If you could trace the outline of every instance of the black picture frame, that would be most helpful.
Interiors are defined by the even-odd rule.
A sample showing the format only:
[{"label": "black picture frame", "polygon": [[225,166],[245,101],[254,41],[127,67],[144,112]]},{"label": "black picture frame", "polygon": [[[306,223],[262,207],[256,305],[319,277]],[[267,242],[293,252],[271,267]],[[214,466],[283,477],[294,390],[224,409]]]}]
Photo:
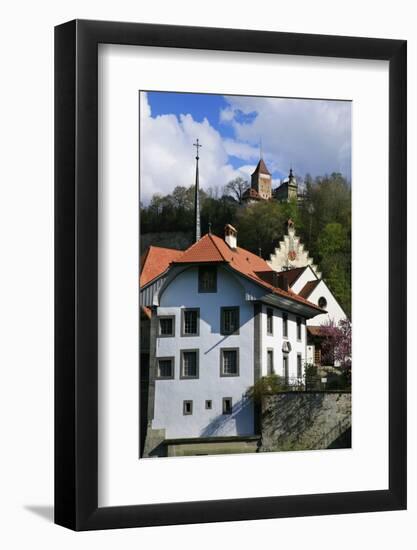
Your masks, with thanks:
[{"label": "black picture frame", "polygon": [[[96,21],[75,20],[55,27],[55,431],[55,523],[76,530],[85,530],[272,518],[377,511],[406,509],[406,112],[406,40],[394,40],[211,28],[204,28]],[[382,60],[389,61],[389,404],[389,489],[383,490],[268,497],[110,507],[98,507],[98,408],[98,317],[97,313],[98,299],[97,283],[98,269],[98,68],[97,51],[101,43],[314,56]]]}]

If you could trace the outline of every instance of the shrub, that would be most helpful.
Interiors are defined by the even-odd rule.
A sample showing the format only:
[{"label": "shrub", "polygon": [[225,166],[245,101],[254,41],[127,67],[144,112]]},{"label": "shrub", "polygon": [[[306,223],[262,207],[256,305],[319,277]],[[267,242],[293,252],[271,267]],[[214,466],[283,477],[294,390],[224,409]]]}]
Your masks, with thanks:
[{"label": "shrub", "polygon": [[260,402],[263,396],[267,394],[276,394],[286,390],[286,386],[282,377],[273,373],[272,375],[265,376],[256,381],[254,385],[248,389],[247,393],[248,397],[252,398],[255,402]]}]

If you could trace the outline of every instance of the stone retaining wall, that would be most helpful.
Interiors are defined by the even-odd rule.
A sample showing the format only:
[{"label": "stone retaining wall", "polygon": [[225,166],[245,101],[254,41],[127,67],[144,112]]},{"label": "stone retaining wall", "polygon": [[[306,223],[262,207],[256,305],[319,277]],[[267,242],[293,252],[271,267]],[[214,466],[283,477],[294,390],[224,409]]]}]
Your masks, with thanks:
[{"label": "stone retaining wall", "polygon": [[288,392],[264,397],[262,405],[262,439],[259,452],[287,450],[306,450],[327,448],[341,435],[351,427],[351,394],[343,392]]}]

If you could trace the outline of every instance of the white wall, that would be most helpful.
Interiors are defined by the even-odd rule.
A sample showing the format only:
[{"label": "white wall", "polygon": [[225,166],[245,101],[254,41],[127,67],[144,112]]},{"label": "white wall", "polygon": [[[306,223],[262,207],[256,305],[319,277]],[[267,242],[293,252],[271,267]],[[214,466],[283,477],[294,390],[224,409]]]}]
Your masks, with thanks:
[{"label": "white wall", "polygon": [[317,277],[310,266],[308,266],[308,268],[304,270],[292,286],[291,288],[294,292],[298,293],[300,292],[307,282],[317,280]]},{"label": "white wall", "polygon": [[[31,547],[47,550],[99,547],[103,550],[119,547],[125,550],[169,545],[171,549],[184,549],[184,541],[204,549],[230,544],[246,550],[269,544],[279,536],[280,544],[295,548],[333,549],[336,541],[339,550],[361,548],[368,539],[381,550],[398,547],[413,548],[417,517],[416,469],[412,466],[417,462],[417,401],[413,396],[417,381],[417,373],[414,367],[409,370],[409,511],[194,525],[81,533],[77,534],[53,525],[50,521],[53,496],[53,241],[53,26],[75,17],[178,24],[250,28],[296,32],[404,38],[409,39],[409,151],[417,149],[417,71],[417,42],[413,2],[399,0],[395,3],[370,1],[337,6],[330,0],[288,2],[277,4],[266,1],[230,3],[212,1],[193,9],[188,1],[140,3],[127,1],[70,0],[30,2],[26,0],[4,4],[1,40],[3,85],[0,89],[1,129],[3,153],[0,165],[2,192],[0,220],[2,240],[1,300],[2,306],[2,344],[0,348],[2,372],[0,411],[2,421],[1,485],[0,510],[2,519],[1,546],[13,550]],[[417,233],[417,216],[409,215],[409,281],[417,279],[416,237]],[[410,357],[414,357],[414,336],[417,330],[414,313],[417,303],[417,286],[411,284],[408,291]],[[417,158],[409,154],[409,182],[417,181]],[[410,184],[408,202],[412,214],[417,204],[417,187]]]},{"label": "white wall", "polygon": [[[176,315],[175,337],[165,337],[157,339],[156,357],[175,357],[175,375],[173,380],[156,380],[155,389],[155,416],[152,424],[152,428],[166,428],[166,438],[254,434],[254,424],[253,403],[245,397],[246,390],[254,384],[254,339],[253,302],[245,302],[245,288],[240,284],[239,279],[222,268],[217,269],[217,293],[198,293],[198,268],[190,268],[175,278],[162,294],[157,315]],[[240,325],[239,335],[231,335],[225,336],[220,334],[220,311],[222,306],[238,306],[240,310]],[[180,353],[181,349],[199,349],[199,379],[180,379]],[[220,352],[221,348],[239,348],[239,377],[220,377]],[[181,337],[181,308],[200,307],[200,325],[199,336]],[[233,397],[233,409],[231,415],[222,415],[222,397]],[[193,400],[193,415],[183,415],[183,400]],[[205,410],[205,400],[212,400],[212,410]]]},{"label": "white wall", "polygon": [[[288,317],[288,337],[284,340],[283,333],[283,324],[282,319],[283,311],[269,306],[263,305],[262,310],[261,324],[262,328],[262,374],[264,377],[267,373],[267,350],[271,348],[274,352],[274,367],[275,373],[281,376],[284,376],[283,365],[283,354],[282,347],[285,340],[291,344],[292,351],[288,353],[289,363],[289,377],[297,377],[297,354],[302,354],[302,364],[304,370],[304,365],[306,349],[306,328],[305,321],[302,317],[301,336],[301,341],[297,340],[297,329],[296,320],[297,316],[291,313],[287,313]],[[273,309],[273,335],[267,334],[267,309]]]},{"label": "white wall", "polygon": [[325,324],[332,320],[337,324],[338,324],[340,320],[347,318],[345,313],[323,280],[322,280],[307,299],[317,305],[320,297],[324,297],[327,302],[327,306],[323,309],[326,309],[327,313],[318,315],[307,321],[307,325],[320,325]]}]

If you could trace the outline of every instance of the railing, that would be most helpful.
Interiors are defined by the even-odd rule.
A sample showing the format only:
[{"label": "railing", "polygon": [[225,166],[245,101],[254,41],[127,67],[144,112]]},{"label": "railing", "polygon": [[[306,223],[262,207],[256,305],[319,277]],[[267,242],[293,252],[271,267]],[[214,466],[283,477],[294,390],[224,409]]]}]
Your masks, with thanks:
[{"label": "railing", "polygon": [[340,374],[333,375],[292,377],[281,377],[277,385],[280,391],[351,391],[351,386],[350,381]]},{"label": "railing", "polygon": [[262,377],[252,387],[248,389],[247,395],[260,403],[265,395],[272,395],[289,392],[351,392],[350,377],[340,374],[331,374],[319,376],[315,375],[310,375],[299,377],[284,377],[274,374]]}]

